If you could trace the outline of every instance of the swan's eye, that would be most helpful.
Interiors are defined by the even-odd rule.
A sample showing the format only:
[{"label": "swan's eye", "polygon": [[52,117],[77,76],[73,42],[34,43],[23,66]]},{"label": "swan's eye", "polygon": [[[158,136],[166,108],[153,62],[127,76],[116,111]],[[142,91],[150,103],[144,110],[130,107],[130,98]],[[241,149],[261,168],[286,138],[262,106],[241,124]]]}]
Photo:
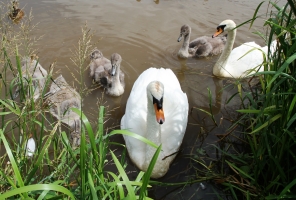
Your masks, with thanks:
[{"label": "swan's eye", "polygon": [[222,31],[223,32],[226,26],[227,25],[220,25],[217,27],[217,31],[221,32]]},{"label": "swan's eye", "polygon": [[159,100],[157,100],[152,94],[153,100],[153,104],[156,104],[157,105],[157,109],[162,109],[163,105],[163,98],[162,98]]}]

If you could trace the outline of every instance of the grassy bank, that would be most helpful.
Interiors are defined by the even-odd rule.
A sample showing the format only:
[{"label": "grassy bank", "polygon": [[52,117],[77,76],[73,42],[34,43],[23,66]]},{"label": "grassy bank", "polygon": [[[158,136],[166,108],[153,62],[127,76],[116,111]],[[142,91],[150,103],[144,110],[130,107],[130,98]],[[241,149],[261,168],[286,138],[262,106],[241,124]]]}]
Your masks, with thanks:
[{"label": "grassy bank", "polygon": [[[271,46],[272,41],[276,40],[276,49],[274,55],[270,51],[265,55],[265,60],[261,67],[264,67],[266,71],[255,74],[259,82],[256,86],[248,87],[238,81],[238,94],[242,101],[242,108],[238,110],[239,118],[229,129],[230,134],[226,134],[217,147],[219,158],[212,167],[198,172],[207,176],[212,175],[211,180],[224,186],[226,192],[231,195],[233,199],[296,199],[296,156],[295,152],[296,146],[296,73],[296,39],[295,35],[296,31],[295,27],[296,19],[296,2],[293,0],[288,0],[284,7],[278,7],[277,3],[267,2],[260,3],[255,12],[253,17],[249,22],[250,26],[259,17],[258,12],[263,4],[269,3],[268,19],[264,24],[267,34],[257,32],[256,34],[260,36],[265,40],[267,45]],[[241,134],[232,133],[232,129],[238,126],[242,128]]]}]

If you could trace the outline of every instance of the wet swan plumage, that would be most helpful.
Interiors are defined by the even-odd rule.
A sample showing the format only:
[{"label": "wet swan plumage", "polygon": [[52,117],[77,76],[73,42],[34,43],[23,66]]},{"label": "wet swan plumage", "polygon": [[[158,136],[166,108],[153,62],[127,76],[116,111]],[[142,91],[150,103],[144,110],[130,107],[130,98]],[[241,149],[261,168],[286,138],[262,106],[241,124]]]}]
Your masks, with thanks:
[{"label": "wet swan plumage", "polygon": [[120,55],[117,53],[113,53],[110,60],[104,57],[101,51],[97,49],[94,49],[90,56],[91,61],[89,67],[90,65],[90,76],[93,80],[94,82],[99,83],[105,87],[106,89],[106,93],[113,96],[119,96],[123,94],[125,86],[124,78],[124,74],[121,70],[120,68],[122,59]]},{"label": "wet swan plumage", "polygon": [[[233,49],[233,45],[235,40],[237,29],[233,29],[237,26],[232,20],[225,20],[221,22],[217,28],[217,32],[212,36],[215,37],[224,32],[228,32],[228,37],[225,48],[220,57],[214,66],[213,70],[213,74],[220,77],[241,78],[245,77],[246,75],[254,73],[256,70],[263,71],[264,69],[263,67],[257,68],[262,64],[263,60],[263,54],[266,54],[268,49],[267,46],[263,47],[260,46],[254,42],[248,42],[241,45]],[[275,42],[272,42],[272,46],[276,44]],[[273,47],[271,50],[275,48]]]},{"label": "wet swan plumage", "polygon": [[[159,178],[163,176],[167,173],[170,164],[175,157],[182,143],[183,138],[187,126],[188,116],[188,101],[187,96],[182,90],[178,80],[174,73],[169,69],[163,69],[149,68],[140,75],[134,84],[126,105],[125,113],[121,120],[121,129],[125,129],[144,137],[158,145],[162,144],[162,149],[153,170],[151,177],[155,178]],[[132,137],[124,135],[124,137],[129,155],[131,159],[139,169],[146,171],[150,163],[152,157],[156,150],[156,149]]]},{"label": "wet swan plumage", "polygon": [[[36,60],[37,56],[33,55],[30,57],[24,57],[21,63],[22,67],[22,71],[23,83],[24,86],[29,86],[28,83],[30,83],[30,79],[32,79],[32,82],[33,86],[31,87],[27,87],[28,95],[33,95],[34,102],[38,99],[44,88],[46,79],[48,74],[48,72],[40,65],[39,61]],[[18,86],[14,95],[13,98],[16,98],[19,94],[20,90],[20,86]]]},{"label": "wet swan plumage", "polygon": [[79,94],[71,87],[68,84],[62,75],[59,75],[54,81],[51,85],[49,94],[48,99],[50,107],[50,113],[59,120],[70,127],[72,140],[73,140],[73,146],[77,146],[80,145],[80,138],[81,122],[80,117],[78,114],[71,110],[71,108],[76,108],[80,110],[81,110],[81,98]]},{"label": "wet swan plumage", "polygon": [[178,42],[180,42],[184,36],[184,40],[182,45],[178,53],[178,56],[182,58],[195,57],[203,57],[220,54],[223,50],[227,39],[227,37],[225,36],[214,38],[206,36],[199,37],[190,42],[191,28],[189,25],[183,25],[180,31],[180,35],[178,39]]}]

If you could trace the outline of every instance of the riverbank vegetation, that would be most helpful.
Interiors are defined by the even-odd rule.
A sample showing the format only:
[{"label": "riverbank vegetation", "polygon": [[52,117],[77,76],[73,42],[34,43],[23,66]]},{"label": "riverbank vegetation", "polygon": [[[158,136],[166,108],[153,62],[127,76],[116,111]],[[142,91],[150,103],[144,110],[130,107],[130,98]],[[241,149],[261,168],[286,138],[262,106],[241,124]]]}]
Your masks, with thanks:
[{"label": "riverbank vegetation", "polygon": [[[296,77],[296,35],[296,2],[293,0],[288,0],[284,7],[280,7],[275,3],[270,2],[270,12],[268,12],[269,17],[264,24],[267,34],[257,32],[270,48],[273,40],[276,40],[276,44],[275,53],[268,52],[265,56],[262,66],[267,71],[258,73],[254,76],[260,80],[258,84],[249,88],[244,87],[239,81],[237,84],[238,91],[236,95],[239,95],[242,103],[242,108],[238,111],[239,117],[229,129],[229,134],[225,135],[219,146],[215,146],[219,153],[219,159],[216,163],[216,167],[212,168],[208,167],[198,173],[200,174],[211,175],[211,179],[218,184],[225,186],[225,192],[231,195],[233,199],[296,199],[296,155],[294,149],[296,149]],[[258,11],[263,4],[269,2],[261,2],[257,8],[252,19],[249,22],[250,26],[258,17]],[[241,127],[240,135],[230,130],[237,126]],[[212,176],[216,173],[216,177]]]},{"label": "riverbank vegetation", "polygon": [[[167,183],[150,182],[150,175],[158,154],[161,149],[152,143],[146,142],[158,149],[146,173],[140,172],[135,180],[130,180],[126,170],[126,151],[119,155],[110,150],[110,145],[116,145],[124,148],[124,144],[110,142],[110,137],[116,134],[132,134],[127,131],[119,130],[109,131],[108,127],[103,127],[106,117],[105,108],[98,103],[98,121],[93,125],[80,110],[74,109],[81,117],[82,122],[81,135],[81,144],[79,148],[72,148],[68,128],[50,116],[48,112],[49,106],[46,100],[47,89],[43,90],[39,98],[35,101],[33,97],[32,77],[22,78],[21,61],[23,57],[37,53],[36,44],[39,38],[31,37],[35,26],[32,22],[33,16],[29,13],[20,23],[14,24],[8,17],[10,12],[6,5],[0,4],[0,13],[0,66],[0,89],[1,93],[0,106],[0,146],[6,153],[0,155],[0,192],[2,198],[11,199],[148,199],[148,188],[156,184],[171,185]],[[269,18],[264,24],[267,33],[256,33],[264,39],[269,47],[273,39],[277,41],[275,54],[268,53],[262,66],[267,71],[255,74],[259,80],[259,84],[250,88],[245,88],[238,80],[237,87],[242,106],[238,112],[238,120],[233,123],[229,130],[240,127],[240,134],[234,136],[231,131],[221,139],[219,145],[213,145],[217,150],[217,161],[211,161],[209,166],[197,161],[196,175],[195,180],[207,180],[222,187],[225,193],[233,199],[265,199],[296,198],[296,154],[294,150],[296,146],[296,105],[296,68],[295,64],[296,54],[295,26],[296,22],[296,1],[288,0],[284,7],[279,7],[274,3],[270,3],[273,11],[268,12]],[[91,91],[85,87],[82,74],[85,73],[88,56],[93,47],[91,43],[92,33],[85,25],[82,29],[82,36],[73,52],[73,67],[81,77],[75,77],[78,92],[84,97]],[[36,140],[36,149],[33,157],[28,157],[26,148],[27,140],[32,137]],[[52,63],[49,68],[49,74],[46,78],[45,89],[50,86],[56,63]],[[243,24],[252,26],[252,22],[258,18],[257,12],[263,4],[269,2],[262,2],[258,7],[249,23]],[[115,165],[115,171],[107,171],[105,165]],[[20,89],[17,100],[14,94],[17,85]]]}]

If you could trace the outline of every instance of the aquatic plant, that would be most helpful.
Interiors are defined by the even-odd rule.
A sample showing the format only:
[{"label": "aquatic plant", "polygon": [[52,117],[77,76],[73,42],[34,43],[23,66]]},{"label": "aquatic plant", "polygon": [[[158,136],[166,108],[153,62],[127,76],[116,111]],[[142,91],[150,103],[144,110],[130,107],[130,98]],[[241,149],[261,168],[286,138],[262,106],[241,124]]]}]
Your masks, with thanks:
[{"label": "aquatic plant", "polygon": [[[214,175],[213,181],[224,186],[225,192],[230,193],[233,199],[279,199],[296,198],[296,159],[294,150],[296,147],[295,133],[296,115],[296,68],[295,64],[296,54],[295,26],[296,22],[296,2],[293,0],[288,0],[286,4],[281,8],[277,4],[270,1],[270,9],[267,16],[269,16],[264,25],[267,31],[267,35],[257,32],[255,33],[265,39],[268,46],[271,46],[272,41],[276,38],[276,48],[273,54],[269,51],[264,56],[264,61],[262,65],[266,71],[256,73],[255,75],[260,83],[247,89],[242,82],[237,82],[238,93],[242,102],[242,108],[238,110],[239,117],[229,129],[229,131],[238,126],[241,127],[240,134],[236,133],[226,134],[219,146],[215,146],[219,152],[219,160],[216,161],[214,167],[202,172]],[[253,18],[244,24],[250,22],[250,28],[254,21],[259,17],[258,12],[262,4],[267,2],[261,2],[258,6],[254,14]],[[229,137],[239,138],[236,144]],[[228,138],[227,143],[225,138]]]},{"label": "aquatic plant", "polygon": [[[10,21],[5,21],[7,17],[6,7],[0,4],[1,11],[0,30],[1,43],[0,60],[2,66],[0,89],[2,97],[0,101],[0,115],[1,119],[0,134],[1,155],[0,160],[0,188],[1,198],[8,199],[96,199],[149,199],[147,189],[149,185],[150,177],[154,165],[161,148],[143,138],[138,138],[156,148],[158,148],[146,173],[140,172],[135,180],[130,180],[125,170],[125,153],[118,159],[115,151],[110,148],[110,144],[121,145],[110,141],[110,137],[119,134],[125,134],[136,138],[136,135],[124,130],[113,130],[108,134],[104,126],[106,119],[106,110],[104,106],[98,105],[98,118],[97,126],[89,121],[82,111],[75,108],[71,109],[80,116],[82,124],[81,129],[81,145],[77,148],[73,148],[67,134],[68,130],[62,127],[60,122],[49,116],[48,112],[49,106],[46,101],[46,93],[52,80],[55,64],[50,64],[49,73],[46,79],[46,85],[43,89],[39,98],[34,101],[32,93],[33,79],[30,75],[25,79],[21,78],[22,72],[20,60],[24,56],[30,56],[34,51],[36,40],[31,38],[36,37],[32,31],[35,26],[31,24],[32,15],[25,16],[19,24],[14,24]],[[92,34],[86,25],[82,28],[82,37],[78,42],[78,46],[73,48],[72,52],[73,56],[71,60],[74,65],[71,72],[75,69],[72,74],[78,86],[78,90],[83,98],[92,91],[87,88],[83,79],[83,74],[88,70],[86,66],[89,52],[92,47],[91,42]],[[36,143],[36,149],[34,155],[27,157],[27,141],[32,135]],[[107,170],[106,165],[116,165],[117,172]],[[19,98],[15,99],[13,94],[17,85],[19,89]]]}]

